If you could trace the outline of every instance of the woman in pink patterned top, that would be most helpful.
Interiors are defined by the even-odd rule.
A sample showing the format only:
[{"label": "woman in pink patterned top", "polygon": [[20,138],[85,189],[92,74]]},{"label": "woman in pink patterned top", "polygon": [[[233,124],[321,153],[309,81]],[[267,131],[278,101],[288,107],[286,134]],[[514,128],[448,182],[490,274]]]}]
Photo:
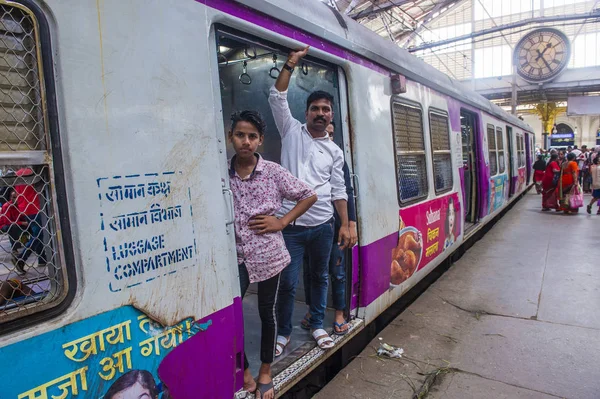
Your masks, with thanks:
[{"label": "woman in pink patterned top", "polygon": [[[232,123],[229,138],[237,154],[231,158],[229,169],[230,186],[233,193],[235,217],[235,233],[242,298],[250,283],[258,282],[258,305],[262,326],[261,349],[261,365],[257,381],[253,381],[246,355],[244,362],[244,390],[256,393],[258,398],[273,399],[275,394],[272,381],[270,365],[273,361],[276,342],[276,330],[275,309],[280,273],[290,263],[290,256],[285,245],[281,230],[308,210],[317,200],[316,193],[305,183],[296,178],[288,171],[277,163],[264,160],[256,151],[264,139],[265,123],[256,111],[244,111],[231,115]],[[297,202],[295,207],[283,217],[278,218],[273,215],[281,208],[283,199]]]}]

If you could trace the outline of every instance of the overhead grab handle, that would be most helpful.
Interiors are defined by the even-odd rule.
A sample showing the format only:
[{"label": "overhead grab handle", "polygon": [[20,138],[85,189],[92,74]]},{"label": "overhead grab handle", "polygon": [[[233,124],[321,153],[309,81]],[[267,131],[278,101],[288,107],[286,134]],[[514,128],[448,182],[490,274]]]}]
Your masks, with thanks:
[{"label": "overhead grab handle", "polygon": [[249,85],[252,83],[252,79],[251,78],[247,73],[247,63],[245,60],[243,63],[242,74],[239,75],[239,82],[245,85]]},{"label": "overhead grab handle", "polygon": [[308,75],[308,67],[306,63],[302,63],[301,67],[301,71],[305,76]]},{"label": "overhead grab handle", "polygon": [[252,50],[253,50],[252,54],[249,54],[248,49],[249,48],[245,48],[244,50],[244,53],[247,58],[254,59],[258,56],[257,55],[256,47],[253,47]]},{"label": "overhead grab handle", "polygon": [[[228,58],[222,53],[219,50],[217,53],[217,58],[219,66],[227,66],[229,62]],[[222,65],[223,64],[225,65]]]},{"label": "overhead grab handle", "polygon": [[275,54],[273,54],[273,64],[274,66],[270,69],[269,74],[270,77],[276,80],[279,75],[281,69],[277,68],[277,55]]}]

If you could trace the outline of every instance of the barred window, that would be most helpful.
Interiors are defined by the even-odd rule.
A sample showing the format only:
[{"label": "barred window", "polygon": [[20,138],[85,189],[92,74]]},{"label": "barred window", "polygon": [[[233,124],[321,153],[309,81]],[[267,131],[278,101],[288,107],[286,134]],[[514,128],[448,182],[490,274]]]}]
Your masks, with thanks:
[{"label": "barred window", "polygon": [[501,174],[505,172],[505,157],[503,137],[503,132],[501,127],[496,127],[497,148],[499,165],[499,173]]},{"label": "barred window", "polygon": [[432,149],[434,180],[435,189],[436,193],[447,191],[451,189],[453,184],[453,173],[450,142],[450,135],[447,115],[434,112],[430,112],[430,129]]},{"label": "barred window", "polygon": [[422,116],[422,112],[420,108],[397,103],[393,103],[393,123],[398,185],[399,190],[400,202],[403,203],[427,196],[428,187],[426,161],[424,134]]},{"label": "barred window", "polygon": [[489,160],[490,176],[495,176],[498,172],[498,166],[497,151],[495,135],[495,129],[493,125],[488,125],[487,130],[488,148]]},{"label": "barred window", "polygon": [[51,147],[49,142],[45,90],[42,67],[38,22],[34,14],[24,6],[13,3],[0,5],[0,200],[2,204],[0,218],[0,323],[55,306],[66,294],[66,273],[59,258],[57,227],[57,206],[55,200],[54,176]]}]

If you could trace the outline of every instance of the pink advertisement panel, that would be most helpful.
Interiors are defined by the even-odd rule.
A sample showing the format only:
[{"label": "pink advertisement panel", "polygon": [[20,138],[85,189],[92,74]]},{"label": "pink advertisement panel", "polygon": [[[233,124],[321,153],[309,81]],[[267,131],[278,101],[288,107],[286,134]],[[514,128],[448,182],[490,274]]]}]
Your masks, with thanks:
[{"label": "pink advertisement panel", "polygon": [[392,251],[392,256],[390,282],[391,286],[396,286],[405,281],[417,271],[424,267],[453,244],[460,234],[461,211],[457,193],[454,193],[443,197],[405,209],[400,211],[398,239],[397,245]]}]

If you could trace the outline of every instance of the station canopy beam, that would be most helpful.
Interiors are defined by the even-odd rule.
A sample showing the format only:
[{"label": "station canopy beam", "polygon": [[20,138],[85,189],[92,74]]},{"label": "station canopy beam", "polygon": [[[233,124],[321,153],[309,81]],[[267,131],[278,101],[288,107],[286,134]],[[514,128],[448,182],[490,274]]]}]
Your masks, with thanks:
[{"label": "station canopy beam", "polygon": [[[473,38],[498,32],[531,24],[540,24],[564,21],[568,21],[586,19],[600,19],[600,10],[594,10],[594,11],[587,13],[541,17],[530,18],[506,24],[501,25],[471,33],[451,38],[430,43],[425,43],[421,45],[411,47],[407,49],[410,52],[414,52],[433,48]],[[599,21],[591,21],[595,23]]]}]

